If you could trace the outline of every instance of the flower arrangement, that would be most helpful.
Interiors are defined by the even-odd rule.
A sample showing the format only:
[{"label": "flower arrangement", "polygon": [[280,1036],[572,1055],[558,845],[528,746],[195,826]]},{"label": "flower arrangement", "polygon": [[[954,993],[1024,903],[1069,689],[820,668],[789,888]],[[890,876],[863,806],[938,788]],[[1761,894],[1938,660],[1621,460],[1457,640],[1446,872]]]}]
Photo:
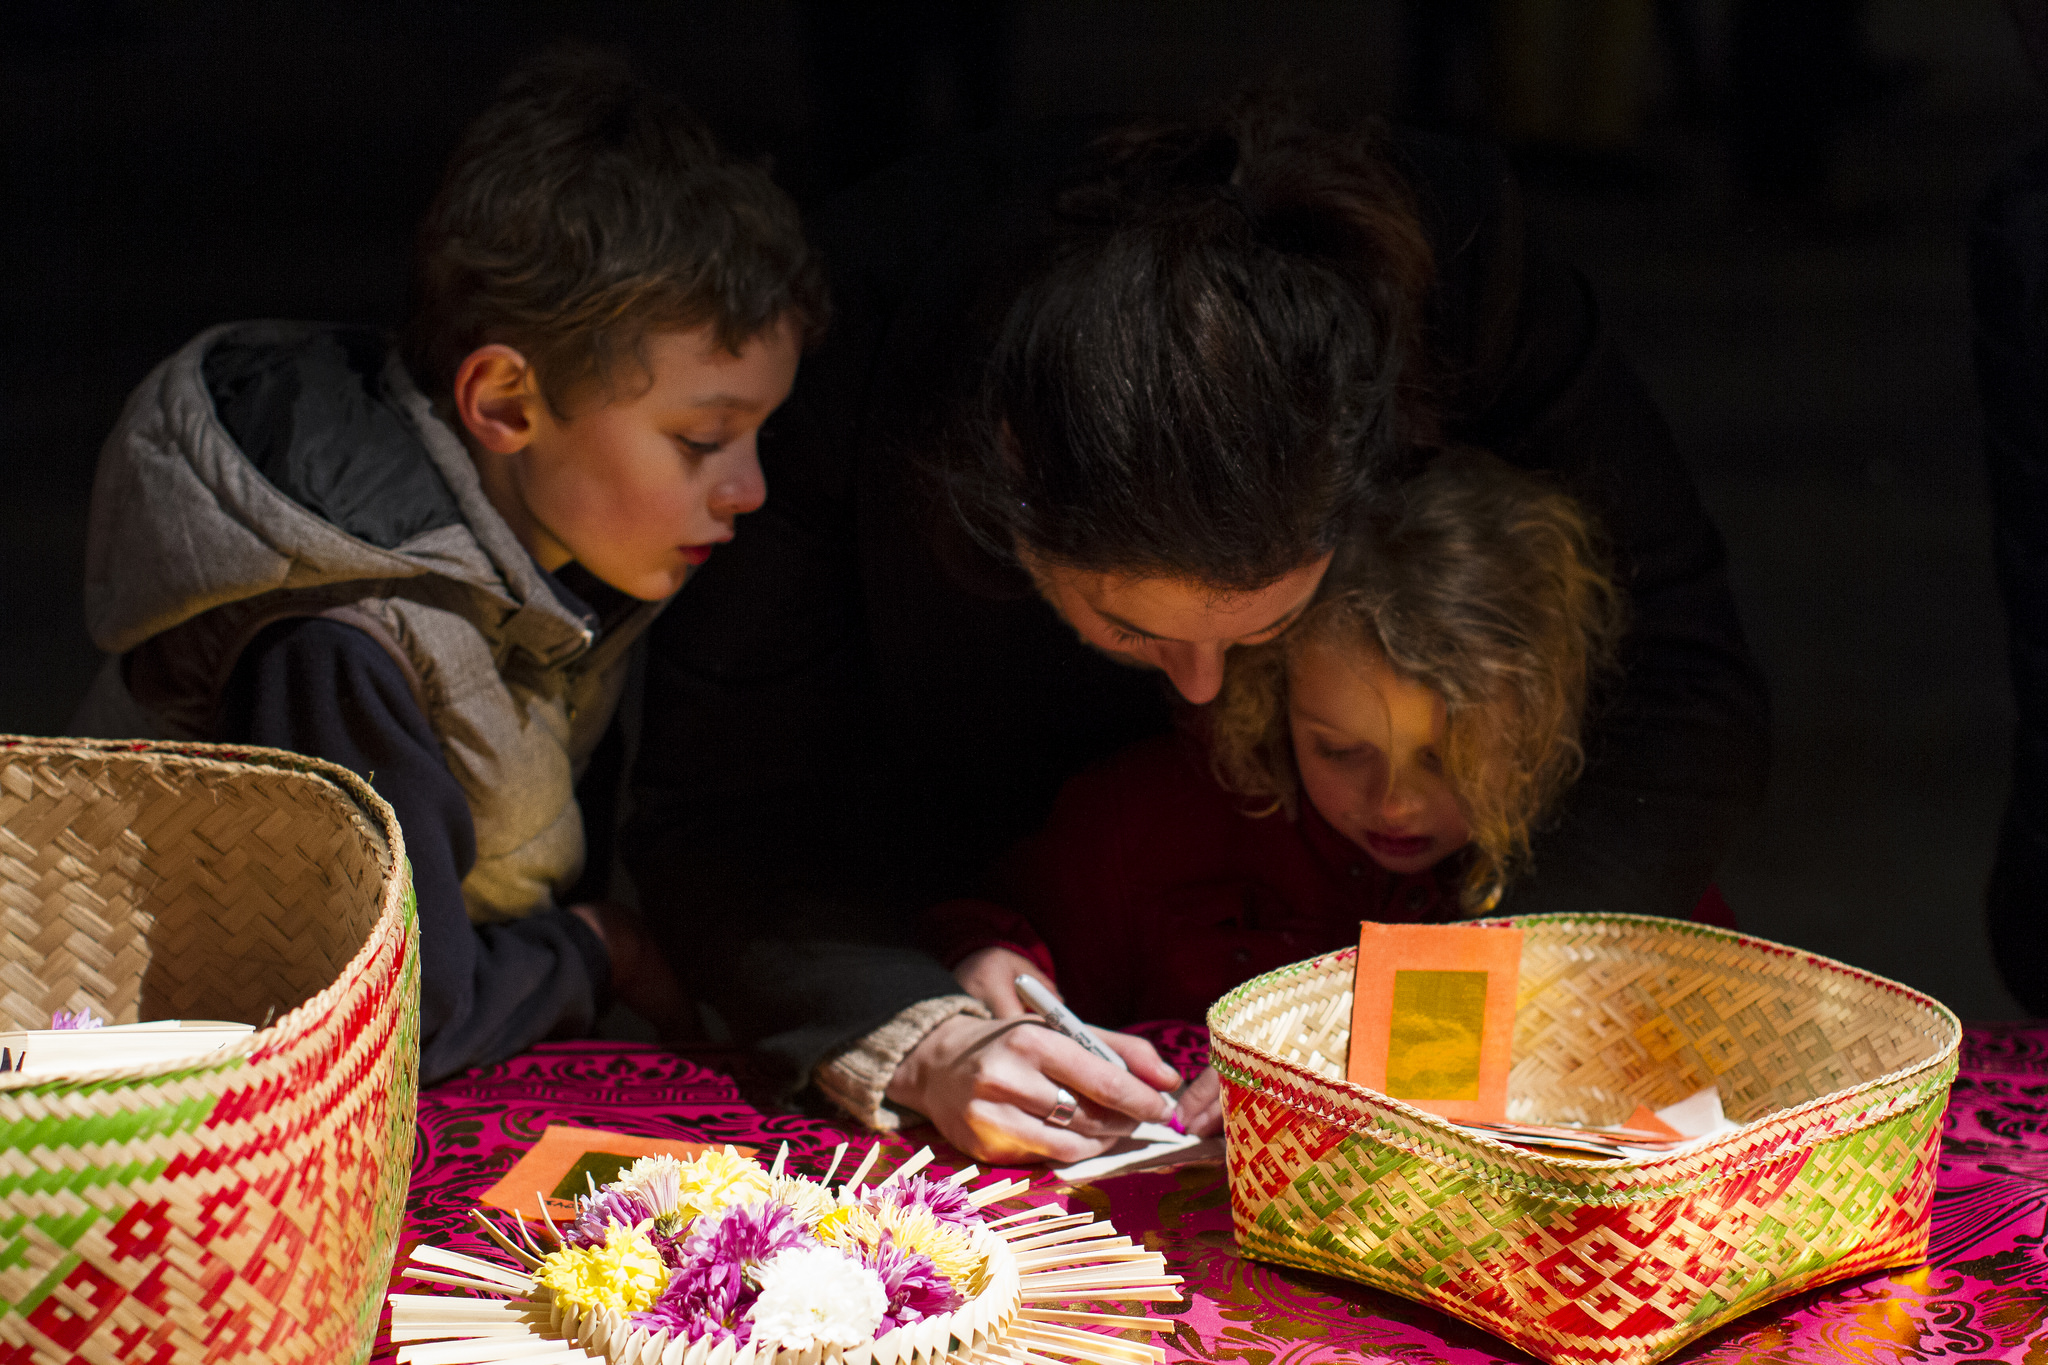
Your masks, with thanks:
[{"label": "flower arrangement", "polygon": [[[821,1181],[785,1174],[786,1146],[770,1169],[729,1147],[690,1158],[643,1156],[601,1189],[593,1184],[566,1228],[540,1213],[555,1242],[551,1250],[519,1227],[516,1240],[478,1212],[480,1226],[522,1265],[521,1271],[430,1247],[416,1249],[414,1278],[519,1297],[494,1308],[443,1295],[393,1295],[393,1340],[565,1341],[615,1365],[679,1365],[686,1361],[875,1363],[994,1359],[999,1346],[1121,1364],[1158,1358],[1155,1349],[1081,1329],[1081,1324],[1160,1331],[1167,1325],[1149,1317],[1060,1311],[1041,1291],[1055,1286],[1071,1298],[1179,1299],[1159,1254],[1134,1249],[1107,1224],[1050,1205],[994,1219],[985,1206],[1025,1189],[1027,1181],[1007,1181],[969,1190],[973,1168],[945,1179],[925,1178],[928,1149],[873,1186],[864,1183],[882,1149],[879,1143],[842,1186],[831,1183],[846,1150],[843,1143]],[[461,1356],[474,1363],[500,1359],[487,1348]],[[523,1360],[535,1347],[525,1346],[502,1357]]]},{"label": "flower arrangement", "polygon": [[823,1187],[798,1179],[771,1179],[757,1163],[729,1151],[715,1151],[687,1161],[667,1156],[642,1157],[608,1187],[581,1200],[582,1213],[562,1237],[563,1247],[541,1259],[533,1278],[567,1306],[627,1313],[629,1324],[689,1339],[744,1344],[758,1336],[785,1350],[858,1346],[902,1325],[956,1309],[981,1288],[983,1259],[975,1254],[967,1230],[986,1222],[960,1189],[913,1176],[842,1202],[826,1197]]}]

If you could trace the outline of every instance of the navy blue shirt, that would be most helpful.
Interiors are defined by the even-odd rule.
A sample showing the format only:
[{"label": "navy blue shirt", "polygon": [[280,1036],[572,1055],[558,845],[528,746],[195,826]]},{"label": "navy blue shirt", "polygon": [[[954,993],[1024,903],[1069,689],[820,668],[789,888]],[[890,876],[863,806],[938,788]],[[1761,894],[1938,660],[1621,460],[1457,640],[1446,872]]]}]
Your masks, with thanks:
[{"label": "navy blue shirt", "polygon": [[285,749],[335,762],[359,774],[395,809],[412,869],[421,933],[421,1080],[429,1083],[475,1065],[504,1059],[545,1038],[587,1033],[601,1013],[609,981],[609,956],[594,931],[565,909],[551,909],[518,921],[477,925],[469,921],[460,887],[476,856],[475,830],[465,795],[441,756],[439,745],[398,664],[368,634],[340,622],[310,618],[277,622],[260,633],[242,655],[225,694],[219,740]]}]

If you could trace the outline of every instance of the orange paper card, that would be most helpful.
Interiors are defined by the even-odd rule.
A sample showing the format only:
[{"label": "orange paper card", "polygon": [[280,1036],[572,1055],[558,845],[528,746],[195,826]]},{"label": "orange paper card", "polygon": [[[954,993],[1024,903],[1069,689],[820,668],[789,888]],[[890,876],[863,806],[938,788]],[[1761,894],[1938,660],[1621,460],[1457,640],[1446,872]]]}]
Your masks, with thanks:
[{"label": "orange paper card", "polygon": [[1362,923],[1346,1078],[1436,1115],[1463,1121],[1498,1122],[1504,1120],[1522,937],[1520,928],[1461,925],[1378,924]]},{"label": "orange paper card", "polygon": [[[551,1124],[538,1142],[522,1156],[512,1169],[481,1197],[481,1204],[537,1219],[544,1201],[549,1218],[566,1221],[578,1215],[577,1195],[587,1194],[592,1182],[601,1189],[641,1156],[668,1155],[688,1159],[721,1146],[637,1136]],[[743,1154],[752,1155],[753,1148],[735,1147]]]}]

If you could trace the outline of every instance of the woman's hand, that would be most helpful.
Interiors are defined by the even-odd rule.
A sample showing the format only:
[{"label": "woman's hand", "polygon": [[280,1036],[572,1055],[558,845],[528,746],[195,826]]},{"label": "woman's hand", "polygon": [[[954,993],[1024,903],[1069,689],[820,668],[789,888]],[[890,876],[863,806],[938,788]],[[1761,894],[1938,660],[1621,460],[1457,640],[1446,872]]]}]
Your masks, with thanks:
[{"label": "woman's hand", "polygon": [[[1176,1107],[1165,1093],[1181,1080],[1143,1039],[1099,1030],[1097,1034],[1131,1066],[1129,1071],[1106,1062],[1049,1028],[1019,1019],[986,1021],[959,1014],[938,1026],[906,1056],[886,1090],[888,1099],[926,1115],[953,1145],[987,1164],[1069,1163],[1103,1153],[1143,1121],[1165,1122]],[[1047,1122],[1065,1089],[1076,1101],[1075,1117],[1064,1127]]]},{"label": "woman's hand", "polygon": [[[1008,948],[993,946],[971,952],[954,966],[953,973],[962,990],[988,1007],[998,1021],[1022,1016],[1030,1012],[1018,995],[1013,981],[1019,974],[1028,974],[1043,979],[1045,974],[1042,968],[1028,958]],[[1044,984],[1058,993],[1054,983],[1048,980]]]},{"label": "woman's hand", "polygon": [[1186,1133],[1198,1137],[1214,1136],[1223,1130],[1223,1116],[1219,1078],[1213,1066],[1203,1070],[1180,1096],[1179,1115]]}]

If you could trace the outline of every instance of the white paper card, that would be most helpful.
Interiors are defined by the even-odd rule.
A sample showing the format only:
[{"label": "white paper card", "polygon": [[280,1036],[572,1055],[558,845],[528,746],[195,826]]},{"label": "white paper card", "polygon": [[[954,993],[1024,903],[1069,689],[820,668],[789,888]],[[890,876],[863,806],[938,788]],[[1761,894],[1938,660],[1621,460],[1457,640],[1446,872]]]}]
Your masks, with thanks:
[{"label": "white paper card", "polygon": [[199,1057],[237,1043],[253,1031],[252,1026],[234,1022],[199,1020],[162,1020],[136,1024],[78,1029],[0,1031],[0,1061],[7,1075],[54,1076],[155,1064],[187,1057]]}]

